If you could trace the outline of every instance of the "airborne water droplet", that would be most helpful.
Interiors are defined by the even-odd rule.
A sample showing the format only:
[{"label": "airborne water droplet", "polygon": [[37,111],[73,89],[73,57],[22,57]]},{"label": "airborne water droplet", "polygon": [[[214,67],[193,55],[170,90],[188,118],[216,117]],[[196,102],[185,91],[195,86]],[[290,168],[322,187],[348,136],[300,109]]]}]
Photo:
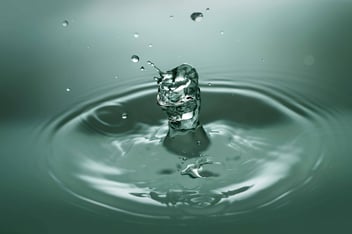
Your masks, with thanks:
[{"label": "airborne water droplet", "polygon": [[170,19],[174,19],[174,16],[172,15],[169,16]]},{"label": "airborne water droplet", "polygon": [[212,83],[209,82],[208,85],[209,87],[212,86]]},{"label": "airborne water droplet", "polygon": [[66,88],[66,92],[70,92],[72,90],[70,88]]},{"label": "airborne water droplet", "polygon": [[149,49],[150,48],[154,46],[152,44],[148,44]]},{"label": "airborne water droplet", "polygon": [[139,33],[135,32],[133,36],[135,37],[133,38],[139,38]]},{"label": "airborne water droplet", "polygon": [[121,118],[123,119],[127,119],[128,118],[128,114],[126,113],[122,113]]},{"label": "airborne water droplet", "polygon": [[69,23],[69,21],[68,20],[64,20],[62,23],[63,28],[64,27],[68,27]]},{"label": "airborne water droplet", "polygon": [[224,35],[224,31],[221,30],[220,33],[220,35]]},{"label": "airborne water droplet", "polygon": [[142,65],[140,68],[141,71],[144,71],[145,69]]},{"label": "airborne water droplet", "polygon": [[195,12],[190,15],[192,16],[190,16],[193,21],[198,22],[202,21],[203,17],[203,13],[199,12]]},{"label": "airborne water droplet", "polygon": [[211,8],[206,8],[206,11],[209,11],[210,9]]},{"label": "airborne water droplet", "polygon": [[131,61],[135,63],[139,62],[139,57],[136,55],[132,55],[131,57]]}]

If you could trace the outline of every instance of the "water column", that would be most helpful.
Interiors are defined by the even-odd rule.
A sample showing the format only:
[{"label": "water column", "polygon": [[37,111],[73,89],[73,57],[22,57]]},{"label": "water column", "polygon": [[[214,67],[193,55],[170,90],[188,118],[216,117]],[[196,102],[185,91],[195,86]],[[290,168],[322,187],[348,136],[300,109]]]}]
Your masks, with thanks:
[{"label": "water column", "polygon": [[[163,72],[156,68],[161,76],[156,78],[158,85],[157,103],[159,104],[168,117],[169,130],[164,142],[164,146],[173,153],[187,157],[196,157],[209,146],[210,142],[208,137],[199,121],[200,104],[201,104],[200,90],[198,86],[198,74],[195,68],[187,64],[183,64],[167,72]],[[155,67],[151,62],[150,64]]]}]

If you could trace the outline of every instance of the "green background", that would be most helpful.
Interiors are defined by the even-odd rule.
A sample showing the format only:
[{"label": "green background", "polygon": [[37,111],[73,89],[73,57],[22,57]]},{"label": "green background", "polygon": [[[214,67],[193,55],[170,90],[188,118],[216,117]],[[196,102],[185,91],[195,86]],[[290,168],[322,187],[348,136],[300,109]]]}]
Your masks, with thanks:
[{"label": "green background", "polygon": [[[352,198],[350,133],[343,127],[351,123],[352,45],[352,1],[335,0],[293,1],[232,1],[228,0],[208,1],[135,1],[74,1],[15,0],[0,2],[0,204],[0,233],[194,233],[350,233]],[[112,86],[142,76],[139,68],[149,59],[165,70],[186,62],[190,63],[199,70],[200,77],[204,71],[218,72],[236,69],[250,71],[255,68],[277,71],[294,71],[311,75],[310,86],[301,88],[319,97],[321,104],[330,105],[344,113],[343,124],[335,124],[342,133],[336,136],[337,142],[332,142],[320,181],[316,181],[311,189],[283,208],[256,212],[236,218],[231,222],[206,223],[199,219],[192,224],[176,225],[165,222],[151,224],[135,221],[131,223],[124,215],[106,211],[91,205],[80,205],[50,178],[42,162],[46,156],[42,154],[40,145],[35,144],[38,127],[67,108],[83,100],[84,95],[102,87]],[[202,22],[193,22],[189,16],[193,11],[200,11],[206,14]],[[131,63],[130,58],[135,53],[142,59],[139,65]],[[144,74],[148,79],[155,73],[148,68]],[[69,21],[69,27],[61,26],[64,19]],[[140,34],[139,38],[132,37],[136,31]],[[153,48],[147,47],[152,42]],[[68,87],[72,92],[65,92]]]}]

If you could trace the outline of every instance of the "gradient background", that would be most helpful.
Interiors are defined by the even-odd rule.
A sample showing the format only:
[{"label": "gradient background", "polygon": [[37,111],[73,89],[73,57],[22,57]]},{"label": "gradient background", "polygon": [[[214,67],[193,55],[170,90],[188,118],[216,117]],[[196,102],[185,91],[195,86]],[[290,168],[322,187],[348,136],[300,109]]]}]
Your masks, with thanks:
[{"label": "gradient background", "polygon": [[[212,72],[235,69],[249,70],[256,68],[311,74],[309,82],[318,86],[301,87],[319,96],[328,104],[350,114],[352,107],[351,89],[352,79],[352,1],[334,0],[291,1],[266,0],[168,1],[155,0],[145,1],[97,1],[1,0],[0,5],[0,210],[0,233],[153,233],[189,233],[193,232],[214,233],[350,233],[350,226],[352,202],[351,152],[350,148],[341,148],[327,167],[329,173],[324,180],[317,183],[315,192],[293,203],[288,209],[246,216],[231,223],[207,224],[200,221],[192,225],[174,227],[164,223],[153,225],[123,221],[119,214],[102,212],[95,208],[81,207],[52,181],[41,164],[40,148],[34,144],[37,127],[66,109],[83,100],[85,95],[103,87],[116,86],[120,83],[142,75],[130,59],[132,54],[139,54],[142,66],[149,58],[161,68],[169,69],[187,61],[199,70],[200,76],[206,71]],[[202,11],[206,15],[201,23],[192,22],[189,17],[193,11]],[[155,73],[149,69],[143,74],[148,78]],[[61,26],[64,19],[69,21],[69,27]],[[139,38],[132,37],[135,32],[140,34]],[[349,117],[344,121],[352,123]],[[152,42],[153,48],[147,47]],[[68,87],[72,92],[65,92]],[[210,11],[204,12],[208,6]]]}]

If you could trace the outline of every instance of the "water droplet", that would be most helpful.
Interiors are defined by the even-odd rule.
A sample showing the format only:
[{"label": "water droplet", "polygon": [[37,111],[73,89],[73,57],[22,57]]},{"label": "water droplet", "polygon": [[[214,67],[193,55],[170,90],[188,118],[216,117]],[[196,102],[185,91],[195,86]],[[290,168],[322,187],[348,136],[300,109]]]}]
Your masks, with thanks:
[{"label": "water droplet", "polygon": [[211,84],[209,81],[208,86],[212,86],[212,82]]},{"label": "water droplet", "polygon": [[[152,61],[148,60],[147,63],[149,65],[152,67],[156,70],[157,70],[159,74],[162,73],[163,73],[159,68],[155,66],[155,65]],[[161,78],[159,77],[155,77],[153,78],[157,81],[161,80]]]},{"label": "water droplet", "polygon": [[200,12],[195,12],[190,15],[192,16],[190,16],[193,21],[198,22],[202,21],[203,17],[204,17],[202,13]]},{"label": "water droplet", "polygon": [[142,65],[140,68],[141,71],[144,71],[145,69]]},{"label": "water droplet", "polygon": [[264,63],[264,58],[261,58],[261,62]]},{"label": "water droplet", "polygon": [[170,19],[174,19],[174,16],[172,15],[169,16]]},{"label": "water droplet", "polygon": [[133,38],[139,38],[140,34],[139,36],[139,33],[135,32],[133,36],[135,37]]},{"label": "water droplet", "polygon": [[200,145],[201,143],[200,139],[199,141],[198,139],[196,142],[197,145]]},{"label": "water droplet", "polygon": [[210,9],[211,8],[206,8],[206,11],[209,11]]},{"label": "water droplet", "polygon": [[136,55],[132,55],[131,57],[131,61],[135,63],[139,62],[139,57]]},{"label": "water droplet", "polygon": [[148,44],[148,47],[151,48],[154,46],[152,44]]},{"label": "water droplet", "polygon": [[70,92],[72,90],[70,88],[66,88],[66,92]]},{"label": "water droplet", "polygon": [[62,23],[63,28],[64,27],[68,27],[69,25],[69,21],[68,20],[64,20]]},{"label": "water droplet", "polygon": [[121,118],[123,119],[127,119],[128,118],[128,114],[126,113],[122,113]]},{"label": "water droplet", "polygon": [[224,31],[221,30],[220,33],[220,35],[224,35]]},{"label": "water droplet", "polygon": [[118,79],[118,76],[116,75],[115,74],[114,79]]}]

